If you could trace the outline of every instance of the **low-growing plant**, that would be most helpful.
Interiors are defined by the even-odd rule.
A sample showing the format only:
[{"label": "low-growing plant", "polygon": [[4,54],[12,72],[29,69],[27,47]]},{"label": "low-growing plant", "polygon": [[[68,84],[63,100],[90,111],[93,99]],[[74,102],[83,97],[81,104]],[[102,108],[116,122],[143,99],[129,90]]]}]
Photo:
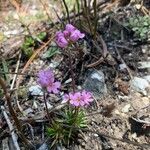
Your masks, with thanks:
[{"label": "low-growing plant", "polygon": [[33,55],[33,51],[35,44],[35,40],[30,36],[28,37],[26,37],[24,42],[21,48],[23,52],[23,53],[27,58],[31,57],[32,53]]},{"label": "low-growing plant", "polygon": [[64,109],[60,110],[58,114],[51,117],[47,106],[47,101],[45,95],[47,93],[59,94],[61,86],[61,83],[55,79],[53,71],[50,69],[42,70],[38,73],[38,77],[37,81],[41,87],[42,87],[45,94],[44,95],[44,101],[48,119],[50,123],[47,127],[46,131],[51,140],[51,147],[58,144],[65,145],[70,145],[73,140],[77,137],[79,132],[74,128],[82,129],[80,128],[85,128],[87,125],[87,121],[85,115],[84,109],[82,108],[89,106],[93,99],[92,93],[89,92],[84,90],[78,91],[76,91],[76,88],[74,80],[74,73],[72,69],[72,63],[71,50],[74,46],[75,43],[80,39],[84,38],[85,34],[80,32],[77,28],[70,24],[66,24],[65,30],[57,32],[55,37],[56,43],[62,50],[62,52],[66,50],[67,52],[68,50],[68,55],[70,63],[70,67],[72,78],[72,89],[74,90],[63,95],[62,102],[66,104]]},{"label": "low-growing plant", "polygon": [[47,35],[46,32],[41,32],[38,34],[37,35],[34,39],[32,36],[29,36],[25,37],[25,40],[21,48],[23,52],[24,55],[28,58],[30,58],[32,56],[34,49],[34,48],[37,44],[38,40],[43,41],[44,41]]},{"label": "low-growing plant", "polygon": [[150,17],[148,16],[135,16],[137,17],[133,17],[129,18],[129,22],[125,24],[126,26],[132,29],[132,32],[133,30],[135,34],[134,35],[134,36],[140,38],[142,40],[147,39],[150,34]]},{"label": "low-growing plant", "polygon": [[50,127],[47,127],[47,134],[51,139],[53,141],[51,145],[51,147],[52,147],[57,144],[66,145],[66,146],[70,144],[73,140],[75,140],[78,135],[79,132],[72,127],[81,128],[85,128],[87,125],[86,118],[83,110],[79,110],[79,111],[80,112],[76,113],[74,108],[71,112],[71,110],[66,110],[66,109],[61,113],[63,114],[60,114],[59,118],[55,118],[55,121],[52,121],[52,123]]}]

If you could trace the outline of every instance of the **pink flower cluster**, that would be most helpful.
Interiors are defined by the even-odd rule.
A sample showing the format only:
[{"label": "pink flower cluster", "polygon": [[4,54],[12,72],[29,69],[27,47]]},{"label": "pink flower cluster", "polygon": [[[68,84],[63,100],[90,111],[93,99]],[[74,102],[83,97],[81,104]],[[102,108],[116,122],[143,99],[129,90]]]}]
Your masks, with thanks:
[{"label": "pink flower cluster", "polygon": [[91,102],[93,101],[92,94],[91,93],[84,90],[81,92],[71,93],[64,95],[63,103],[68,102],[72,105],[77,107],[82,106],[88,106],[90,103]]},{"label": "pink flower cluster", "polygon": [[60,31],[56,32],[56,43],[59,47],[64,48],[66,48],[69,44],[70,43],[76,42],[78,40],[84,37],[85,35],[85,34],[80,32],[77,28],[70,24],[67,24],[64,31]]},{"label": "pink flower cluster", "polygon": [[37,82],[50,93],[55,93],[55,94],[59,92],[60,86],[61,85],[60,82],[57,81],[55,82],[54,74],[52,70],[48,69],[46,70],[42,70],[39,72],[37,76],[38,76]]}]

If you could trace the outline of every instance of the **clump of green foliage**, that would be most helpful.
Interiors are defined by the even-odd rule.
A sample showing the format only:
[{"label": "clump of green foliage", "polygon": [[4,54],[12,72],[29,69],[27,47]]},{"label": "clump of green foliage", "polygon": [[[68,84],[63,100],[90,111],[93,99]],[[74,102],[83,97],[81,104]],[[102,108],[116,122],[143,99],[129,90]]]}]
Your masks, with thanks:
[{"label": "clump of green foliage", "polygon": [[53,120],[51,126],[47,128],[47,134],[51,139],[53,141],[51,145],[51,148],[56,145],[58,144],[63,145],[69,145],[71,141],[73,141],[76,137],[77,139],[78,132],[79,131],[74,128],[85,128],[87,125],[87,121],[84,112],[82,110],[78,110],[78,112],[73,111],[75,110],[69,111],[71,110],[66,110],[60,114],[62,115],[54,121]]},{"label": "clump of green foliage", "polygon": [[29,56],[30,58],[33,53],[33,49],[35,45],[35,42],[33,38],[29,36],[30,37],[26,37],[24,42],[21,48],[22,48],[23,54],[27,57],[29,58]]},{"label": "clump of green foliage", "polygon": [[31,36],[29,36],[25,37],[25,40],[21,48],[24,55],[28,58],[30,58],[32,55],[35,47],[37,46],[38,40],[43,41],[44,41],[47,35],[47,33],[45,32],[41,32],[34,38]]},{"label": "clump of green foliage", "polygon": [[135,34],[134,35],[134,36],[140,38],[142,40],[147,39],[150,34],[150,17],[148,16],[135,16],[137,17],[133,17],[129,18],[129,22],[125,24],[127,25],[126,26],[132,29],[132,32],[133,30]]}]

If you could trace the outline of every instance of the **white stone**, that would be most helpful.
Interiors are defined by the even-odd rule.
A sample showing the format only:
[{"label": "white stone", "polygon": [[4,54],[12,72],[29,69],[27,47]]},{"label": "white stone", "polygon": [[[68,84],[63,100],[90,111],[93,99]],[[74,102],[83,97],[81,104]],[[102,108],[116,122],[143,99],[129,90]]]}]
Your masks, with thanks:
[{"label": "white stone", "polygon": [[123,113],[125,113],[129,112],[129,110],[131,106],[132,105],[129,104],[125,105],[125,106],[122,110]]},{"label": "white stone", "polygon": [[146,76],[142,77],[145,79],[150,83],[150,75],[148,75]]},{"label": "white stone", "polygon": [[93,73],[91,76],[91,78],[96,79],[100,80],[99,81],[103,80],[103,74],[101,74],[101,77],[99,73]]},{"label": "white stone", "polygon": [[120,70],[123,70],[127,68],[126,64],[120,64],[119,67]]},{"label": "white stone", "polygon": [[43,93],[42,89],[39,85],[36,85],[29,87],[29,92],[31,92],[31,95],[41,95],[42,97]]},{"label": "white stone", "polygon": [[150,68],[150,61],[145,61],[137,63],[141,66],[138,67],[139,69]]},{"label": "white stone", "polygon": [[131,81],[131,87],[138,92],[142,93],[143,95],[147,95],[146,87],[147,89],[149,86],[149,84],[147,80],[142,78],[136,77],[134,77]]}]

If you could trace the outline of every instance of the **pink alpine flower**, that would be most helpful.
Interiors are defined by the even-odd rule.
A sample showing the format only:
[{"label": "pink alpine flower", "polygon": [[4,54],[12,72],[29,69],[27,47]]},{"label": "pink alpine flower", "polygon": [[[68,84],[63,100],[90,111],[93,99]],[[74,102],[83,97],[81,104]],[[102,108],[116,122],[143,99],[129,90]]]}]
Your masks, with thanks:
[{"label": "pink alpine flower", "polygon": [[77,29],[71,24],[67,24],[65,28],[65,30],[71,33],[72,32]]},{"label": "pink alpine flower", "polygon": [[85,105],[89,105],[89,103],[93,101],[93,98],[91,92],[86,92],[88,91],[83,90],[81,94],[82,96],[83,101],[84,100]]},{"label": "pink alpine flower", "polygon": [[69,39],[73,42],[75,42],[81,38],[82,38],[86,35],[80,32],[80,31],[76,29],[77,30],[73,30],[75,31],[71,32]]},{"label": "pink alpine flower", "polygon": [[68,42],[64,36],[65,35],[61,32],[57,32],[56,35],[56,43],[59,47],[64,48],[68,46]]},{"label": "pink alpine flower", "polygon": [[68,102],[72,105],[78,107],[86,106],[90,104],[90,102],[94,101],[93,100],[92,95],[91,93],[84,90],[84,91],[81,92],[71,93],[64,95],[63,103]]},{"label": "pink alpine flower", "polygon": [[39,71],[38,76],[37,74],[38,78],[37,81],[41,86],[41,87],[45,89],[50,93],[52,93],[57,94],[59,91],[61,85],[60,82],[57,81],[55,82],[54,74],[53,74],[52,70],[48,69],[47,70],[43,70]]},{"label": "pink alpine flower", "polygon": [[56,43],[57,45],[62,48],[66,48],[69,44],[70,43],[72,43],[78,41],[80,39],[84,38],[85,34],[80,32],[77,28],[70,24],[67,24],[64,31],[62,32],[63,31],[56,32],[56,37],[55,35]]}]

